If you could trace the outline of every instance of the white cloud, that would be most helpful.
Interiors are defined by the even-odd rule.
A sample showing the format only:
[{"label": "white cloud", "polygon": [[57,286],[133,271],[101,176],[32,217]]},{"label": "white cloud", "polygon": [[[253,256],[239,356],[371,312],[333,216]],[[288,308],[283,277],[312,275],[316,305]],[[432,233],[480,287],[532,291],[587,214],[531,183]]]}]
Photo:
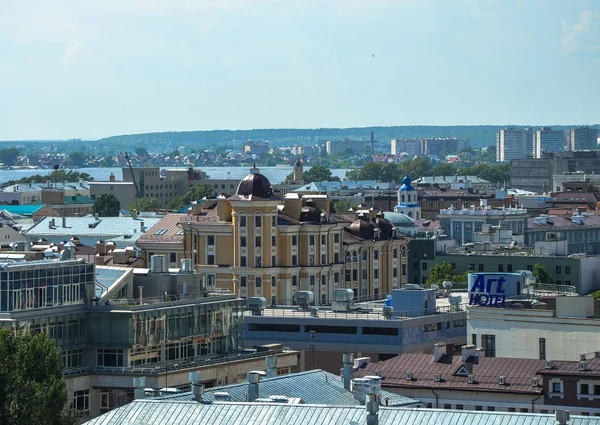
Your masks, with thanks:
[{"label": "white cloud", "polygon": [[82,62],[83,61],[88,59],[91,55],[91,51],[85,44],[81,42],[76,43],[68,46],[65,51],[60,61],[60,65],[64,67],[70,67]]},{"label": "white cloud", "polygon": [[600,54],[600,14],[590,10],[585,10],[580,12],[580,17],[577,23],[570,25],[565,21],[563,23],[561,45],[563,52],[568,53],[585,53]]}]

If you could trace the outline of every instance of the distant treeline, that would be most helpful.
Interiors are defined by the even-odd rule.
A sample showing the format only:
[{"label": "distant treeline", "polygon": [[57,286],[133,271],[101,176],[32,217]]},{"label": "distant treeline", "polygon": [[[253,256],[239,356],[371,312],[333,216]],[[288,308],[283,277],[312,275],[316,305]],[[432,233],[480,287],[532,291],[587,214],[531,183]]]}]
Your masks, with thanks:
[{"label": "distant treeline", "polygon": [[[142,143],[163,141],[181,145],[192,144],[200,146],[209,146],[220,143],[243,142],[247,140],[267,140],[276,145],[314,144],[320,141],[348,138],[358,140],[370,140],[370,132],[374,132],[375,140],[386,143],[395,138],[418,138],[453,137],[471,140],[471,147],[480,147],[495,145],[496,131],[505,127],[496,125],[475,125],[473,126],[401,126],[350,128],[289,129],[222,130],[150,133],[114,136],[102,139],[100,143],[113,143],[135,145]],[[566,130],[580,125],[557,125],[552,128]],[[590,127],[600,128],[599,123]],[[513,126],[519,128],[524,128],[527,126]],[[542,126],[532,126],[537,128]]]}]

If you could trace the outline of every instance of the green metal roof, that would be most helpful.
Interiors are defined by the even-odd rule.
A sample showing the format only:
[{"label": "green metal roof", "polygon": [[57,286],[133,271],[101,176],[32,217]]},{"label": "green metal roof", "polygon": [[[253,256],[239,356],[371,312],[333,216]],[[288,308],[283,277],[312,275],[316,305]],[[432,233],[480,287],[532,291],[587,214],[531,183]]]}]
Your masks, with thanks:
[{"label": "green metal roof", "polygon": [[38,210],[42,208],[42,205],[29,204],[27,205],[0,205],[0,210],[5,210],[12,214],[27,216],[31,216]]}]

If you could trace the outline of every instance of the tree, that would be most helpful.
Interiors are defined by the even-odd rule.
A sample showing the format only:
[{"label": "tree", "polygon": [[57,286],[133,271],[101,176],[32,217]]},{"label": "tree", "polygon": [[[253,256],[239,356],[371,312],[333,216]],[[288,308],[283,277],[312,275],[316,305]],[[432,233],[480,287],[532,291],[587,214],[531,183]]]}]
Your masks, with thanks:
[{"label": "tree", "polygon": [[18,332],[14,334],[7,328],[1,328],[0,333],[0,423],[4,425],[18,425],[25,424],[50,425],[75,424],[74,414],[65,410],[68,396],[66,385],[63,379],[63,366],[60,353],[53,341],[49,339],[43,334],[35,334],[24,332]]},{"label": "tree", "polygon": [[347,213],[350,208],[352,207],[349,201],[345,199],[338,199],[336,200],[331,200],[330,207],[331,207],[331,211],[335,213]]},{"label": "tree", "polygon": [[344,180],[349,181],[356,181],[360,180],[360,176],[361,170],[359,169],[353,169],[346,171],[346,172]]},{"label": "tree", "polygon": [[539,264],[535,264],[534,266],[533,275],[535,276],[537,283],[550,284],[554,284],[554,281],[550,276],[545,266]]},{"label": "tree", "polygon": [[0,149],[0,162],[6,165],[10,166],[15,165],[16,160],[20,154],[19,150],[15,148],[8,148],[4,149]]},{"label": "tree", "polygon": [[10,180],[2,184],[11,185],[21,183],[37,182],[38,183],[47,181],[52,182],[56,181],[57,182],[78,182],[79,180],[88,181],[92,181],[95,179],[87,173],[70,170],[59,169],[53,171],[46,175],[37,174],[32,176],[24,177],[17,180]]},{"label": "tree", "polygon": [[139,146],[135,148],[135,154],[139,157],[145,157],[149,156],[149,155],[145,147]]},{"label": "tree", "polygon": [[149,212],[153,212],[158,211],[165,208],[165,204],[156,198],[139,198],[129,206],[129,210],[135,209],[140,212],[142,211]]},{"label": "tree", "polygon": [[102,217],[118,217],[121,209],[120,203],[118,199],[112,194],[101,194],[96,200],[93,205],[93,210],[94,214],[97,214]]},{"label": "tree", "polygon": [[429,273],[429,277],[427,281],[428,284],[437,284],[442,283],[445,281],[449,281],[457,283],[467,283],[467,278],[468,272],[460,274],[456,274],[456,271],[452,265],[443,261],[442,263],[437,264],[431,268]]},{"label": "tree", "polygon": [[317,182],[326,181],[340,181],[339,177],[332,176],[331,170],[325,167],[321,166],[314,166],[309,169],[303,173],[305,183]]},{"label": "tree", "polygon": [[194,201],[198,201],[206,197],[211,197],[213,192],[212,186],[208,184],[201,184],[191,188],[184,194],[182,198],[183,206],[188,205]]},{"label": "tree", "polygon": [[78,152],[74,152],[68,155],[68,163],[72,166],[76,167],[80,167],[84,165],[86,158],[86,156],[82,153]]}]

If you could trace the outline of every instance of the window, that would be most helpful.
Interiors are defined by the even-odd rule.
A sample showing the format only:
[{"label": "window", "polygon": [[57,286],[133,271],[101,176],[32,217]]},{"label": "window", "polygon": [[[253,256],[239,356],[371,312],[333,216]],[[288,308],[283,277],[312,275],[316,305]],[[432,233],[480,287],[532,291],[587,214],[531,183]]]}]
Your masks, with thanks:
[{"label": "window", "polygon": [[561,274],[562,270],[562,267],[558,265],[557,267],[556,265],[556,274]]},{"label": "window", "polygon": [[292,235],[292,246],[297,246],[297,242],[298,240],[296,235]]},{"label": "window", "polygon": [[156,234],[154,235],[162,235],[166,234],[168,230],[166,229],[160,229],[154,233]]},{"label": "window", "polygon": [[271,260],[271,266],[275,267],[277,262],[276,260],[276,256],[274,255],[272,255]]},{"label": "window", "polygon": [[260,288],[262,285],[262,278],[260,277],[255,277],[255,287]]},{"label": "window", "polygon": [[464,408],[462,404],[456,404],[456,410],[463,410],[463,408]]},{"label": "window", "polygon": [[297,286],[297,276],[292,276],[292,286]]},{"label": "window", "polygon": [[321,235],[321,244],[324,245],[326,244],[326,235]]},{"label": "window", "polygon": [[358,270],[354,269],[353,268],[352,273],[353,281],[357,281],[358,279]]},{"label": "window", "polygon": [[526,268],[528,271],[533,271],[533,266],[531,265],[527,265]]},{"label": "window", "polygon": [[565,266],[565,274],[570,274],[571,272],[571,267],[569,266]]},{"label": "window", "polygon": [[323,265],[327,263],[326,254],[321,254],[321,265]]},{"label": "window", "polygon": [[562,383],[560,382],[553,382],[552,385],[552,392],[557,393],[561,393],[562,391]]},{"label": "window", "polygon": [[444,409],[451,409],[451,404],[444,404]]},{"label": "window", "polygon": [[261,256],[256,256],[255,259],[255,267],[262,267],[262,260]]},{"label": "window", "polygon": [[488,335],[484,334],[483,336],[482,334],[482,345],[485,353],[485,357],[495,357],[495,335]]},{"label": "window", "polygon": [[246,227],[247,223],[246,222],[246,216],[240,216],[240,227]]},{"label": "window", "polygon": [[406,276],[406,264],[402,264],[401,267],[401,272],[402,276]]},{"label": "window", "polygon": [[315,244],[315,235],[309,235],[309,245],[314,246]]},{"label": "window", "polygon": [[472,345],[478,346],[477,345],[477,334],[473,333],[471,337],[472,341]]},{"label": "window", "polygon": [[394,267],[392,270],[393,272],[393,276],[395,279],[398,275],[398,269]]},{"label": "window", "polygon": [[422,265],[422,270],[425,271],[427,270],[427,263],[423,262]]},{"label": "window", "polygon": [[475,409],[477,411],[481,411],[483,410],[483,406],[477,406],[476,404]]},{"label": "window", "polygon": [[525,413],[529,412],[528,411],[528,408],[520,408],[520,412]]},{"label": "window", "polygon": [[423,332],[431,332],[441,330],[442,326],[441,327],[441,323],[433,323],[431,324],[425,324],[423,327]]},{"label": "window", "polygon": [[123,361],[123,350],[111,349],[97,349],[97,366],[118,367],[124,366]]},{"label": "window", "polygon": [[487,409],[487,411],[495,411],[495,406],[488,406]]},{"label": "window", "polygon": [[246,247],[247,245],[247,238],[245,236],[241,236],[240,239],[240,246],[242,247]]},{"label": "window", "polygon": [[215,255],[213,254],[208,254],[207,257],[207,264],[210,265],[214,265],[215,263]]},{"label": "window", "polygon": [[337,273],[334,273],[334,281],[335,283],[339,283],[339,275],[340,277],[339,273],[335,272]]},{"label": "window", "polygon": [[170,261],[171,263],[175,263],[177,262],[176,253],[170,253]]},{"label": "window", "polygon": [[241,276],[240,279],[240,287],[244,288],[247,287],[247,277],[245,276]]},{"label": "window", "polygon": [[544,360],[546,360],[546,339],[544,338],[539,338],[539,359]]},{"label": "window", "polygon": [[374,269],[373,272],[373,277],[374,279],[378,279],[379,277],[379,269]]},{"label": "window", "polygon": [[296,266],[298,265],[297,256],[295,253],[291,258],[292,266]]},{"label": "window", "polygon": [[511,407],[510,407],[506,410],[509,412],[516,412],[516,409]]},{"label": "window", "polygon": [[479,265],[478,263],[478,270],[479,272],[483,272],[484,270],[484,265],[480,263]]},{"label": "window", "polygon": [[310,283],[310,286],[314,286],[315,284],[315,277],[314,275],[310,275],[309,279]]},{"label": "window", "polygon": [[513,272],[513,266],[512,264],[508,264],[507,267],[507,272]]},{"label": "window", "polygon": [[339,253],[334,253],[334,263],[338,264],[339,262],[340,264],[340,260]]},{"label": "window", "polygon": [[393,257],[394,259],[398,258],[398,250],[399,249],[395,248],[393,250]]},{"label": "window", "polygon": [[246,256],[242,256],[241,258],[240,256],[240,266],[244,267],[247,266],[247,258]]},{"label": "window", "polygon": [[334,236],[334,241],[335,243],[339,243],[340,237],[339,233],[335,233]]},{"label": "window", "polygon": [[261,247],[261,238],[260,236],[256,236],[255,239],[255,247]]},{"label": "window", "polygon": [[587,384],[580,384],[580,390],[579,394],[588,395],[589,393],[589,385]]},{"label": "window", "polygon": [[379,257],[379,252],[378,250],[374,250],[373,252],[373,256],[374,260],[377,260]]},{"label": "window", "polygon": [[272,226],[276,226],[277,224],[277,218],[276,216],[272,216],[271,219],[271,224]]},{"label": "window", "polygon": [[208,235],[207,238],[207,245],[211,246],[215,245],[215,236],[213,235]]},{"label": "window", "polygon": [[262,219],[262,217],[260,216],[256,216],[255,219],[255,227],[261,227]]},{"label": "window", "polygon": [[271,243],[272,247],[276,247],[277,245],[277,238],[276,236],[272,236],[271,239]]},{"label": "window", "polygon": [[504,265],[502,264],[498,264],[498,272],[503,272],[504,270]]},{"label": "window", "polygon": [[600,385],[594,385],[594,395],[600,395]]},{"label": "window", "polygon": [[74,391],[73,408],[78,411],[81,417],[89,417],[90,413],[89,408],[89,389]]}]

